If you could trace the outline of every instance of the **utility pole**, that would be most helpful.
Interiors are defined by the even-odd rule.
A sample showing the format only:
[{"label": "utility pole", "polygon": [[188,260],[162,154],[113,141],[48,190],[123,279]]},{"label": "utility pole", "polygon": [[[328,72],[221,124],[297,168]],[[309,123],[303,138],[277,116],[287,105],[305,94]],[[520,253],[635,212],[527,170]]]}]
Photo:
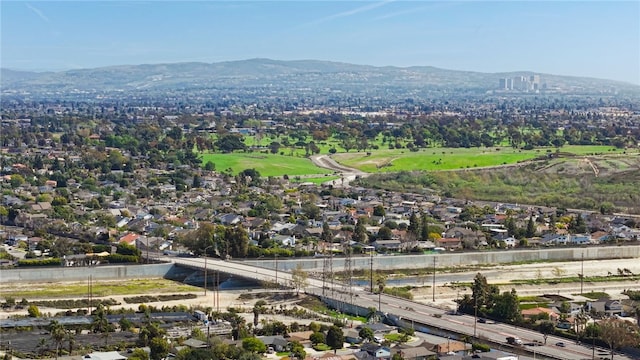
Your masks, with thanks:
[{"label": "utility pole", "polygon": [[582,296],[583,292],[584,272],[584,252],[582,252],[581,261],[581,265],[580,284],[580,293]]},{"label": "utility pole", "polygon": [[370,292],[372,293],[374,292],[373,287],[373,251],[374,250],[370,249]]},{"label": "utility pole", "polygon": [[347,281],[345,282],[345,286],[347,286],[347,290],[349,298],[349,304],[353,306],[353,279],[352,281],[353,275],[352,264],[351,251],[351,247],[349,241],[345,241],[343,247],[343,251],[345,255],[345,260],[344,269],[347,277]]},{"label": "utility pole", "polygon": [[217,270],[216,273],[216,305],[217,311],[219,314],[220,310],[220,306],[219,291],[219,270]]},{"label": "utility pole", "polygon": [[210,245],[206,247],[205,246],[204,253],[204,277],[204,294],[206,297],[207,293],[207,284],[208,286],[207,277],[207,250],[213,246],[214,245]]},{"label": "utility pole", "polygon": [[473,297],[475,298],[474,305],[474,336],[473,334],[474,339],[476,338],[477,328],[477,295]]},{"label": "utility pole", "polygon": [[433,275],[432,294],[432,301],[435,302],[435,297],[436,279],[436,258],[434,255],[433,260]]}]

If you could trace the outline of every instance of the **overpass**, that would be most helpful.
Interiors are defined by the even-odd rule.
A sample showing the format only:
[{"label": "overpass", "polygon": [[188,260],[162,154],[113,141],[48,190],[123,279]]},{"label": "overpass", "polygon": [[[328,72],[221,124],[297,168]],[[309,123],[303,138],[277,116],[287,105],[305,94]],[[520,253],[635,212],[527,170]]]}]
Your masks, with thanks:
[{"label": "overpass", "polygon": [[[326,302],[340,311],[364,316],[370,308],[375,308],[389,320],[399,326],[411,327],[419,331],[445,337],[460,338],[464,337],[481,339],[486,342],[496,344],[504,350],[533,354],[538,358],[574,360],[591,359],[593,352],[592,346],[569,343],[566,339],[554,336],[548,336],[546,346],[526,345],[514,348],[506,344],[506,337],[511,336],[519,337],[525,344],[543,340],[543,336],[538,332],[501,323],[479,323],[473,316],[453,314],[443,309],[409,300],[382,294],[375,294],[362,287],[354,286],[350,287],[342,283],[326,281],[309,277],[307,286],[303,289],[305,293],[319,296]],[[240,262],[207,258],[207,271],[218,271],[235,276],[248,278],[267,283],[276,283],[281,286],[290,287],[292,283],[291,272],[254,266]],[[178,266],[205,271],[205,258],[173,258],[172,262]],[[566,343],[564,348],[553,345],[560,342]],[[620,354],[617,359],[629,359]]]}]

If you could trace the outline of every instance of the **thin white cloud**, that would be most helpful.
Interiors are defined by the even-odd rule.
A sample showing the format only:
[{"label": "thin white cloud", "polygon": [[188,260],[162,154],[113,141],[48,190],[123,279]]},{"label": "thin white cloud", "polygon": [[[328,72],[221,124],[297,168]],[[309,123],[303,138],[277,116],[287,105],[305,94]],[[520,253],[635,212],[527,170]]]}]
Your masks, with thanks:
[{"label": "thin white cloud", "polygon": [[455,2],[450,2],[446,3],[438,2],[437,3],[433,3],[413,8],[406,9],[391,13],[384,14],[373,19],[374,20],[382,20],[392,18],[403,15],[410,14],[427,10],[434,10],[440,8],[446,8],[456,6],[463,3]]},{"label": "thin white cloud", "polygon": [[40,18],[44,21],[48,23],[50,22],[49,18],[39,9],[35,7],[28,3],[25,3],[25,6],[33,12]]},{"label": "thin white cloud", "polygon": [[371,3],[354,9],[353,9],[330,15],[310,22],[305,25],[317,25],[323,23],[340,18],[352,16],[361,13],[375,9],[386,5],[396,0],[387,0],[383,1]]}]

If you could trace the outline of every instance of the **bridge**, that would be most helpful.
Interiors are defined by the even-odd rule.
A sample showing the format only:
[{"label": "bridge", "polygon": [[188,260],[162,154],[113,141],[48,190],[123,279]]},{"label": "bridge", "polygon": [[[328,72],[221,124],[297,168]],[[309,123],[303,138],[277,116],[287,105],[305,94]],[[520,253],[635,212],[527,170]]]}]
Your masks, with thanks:
[{"label": "bridge", "polygon": [[[467,315],[458,315],[437,307],[383,294],[374,294],[367,288],[355,286],[350,287],[342,283],[314,278],[309,278],[304,289],[305,293],[319,296],[336,309],[358,315],[365,315],[369,308],[375,308],[389,320],[400,326],[413,328],[419,331],[445,337],[460,338],[464,337],[480,339],[497,345],[506,351],[528,353],[539,359],[561,359],[572,360],[591,359],[595,351],[591,346],[572,343],[563,338],[548,335],[546,346],[537,346],[533,343],[543,341],[543,336],[538,332],[505,324],[489,322],[479,323],[475,317]],[[208,258],[172,258],[172,262],[179,266],[204,271],[206,262],[207,271],[219,271],[223,273],[287,287],[291,287],[293,279],[290,272],[250,265],[240,262]],[[520,347],[511,347],[505,343],[508,336],[519,337],[526,344]],[[553,345],[562,341],[565,346],[561,347]],[[617,359],[630,359],[620,354]]]}]

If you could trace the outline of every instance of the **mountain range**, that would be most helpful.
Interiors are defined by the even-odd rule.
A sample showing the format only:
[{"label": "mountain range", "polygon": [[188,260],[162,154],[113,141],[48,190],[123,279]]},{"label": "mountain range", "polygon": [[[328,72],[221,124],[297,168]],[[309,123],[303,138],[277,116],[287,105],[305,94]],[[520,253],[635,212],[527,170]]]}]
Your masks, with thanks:
[{"label": "mountain range", "polygon": [[450,70],[427,66],[403,67],[381,67],[315,60],[283,61],[267,59],[252,59],[246,60],[211,63],[190,62],[163,64],[128,65],[50,72],[34,72],[0,69],[2,94],[87,93],[129,92],[146,91],[192,91],[196,89],[272,89],[284,93],[291,91],[319,89],[358,94],[399,90],[404,93],[431,91],[442,92],[474,92],[483,93],[498,89],[499,79],[520,76],[540,75],[541,85],[548,91],[567,93],[640,93],[640,86],[617,81],[589,78],[534,73],[529,71],[502,73],[490,73]]}]

